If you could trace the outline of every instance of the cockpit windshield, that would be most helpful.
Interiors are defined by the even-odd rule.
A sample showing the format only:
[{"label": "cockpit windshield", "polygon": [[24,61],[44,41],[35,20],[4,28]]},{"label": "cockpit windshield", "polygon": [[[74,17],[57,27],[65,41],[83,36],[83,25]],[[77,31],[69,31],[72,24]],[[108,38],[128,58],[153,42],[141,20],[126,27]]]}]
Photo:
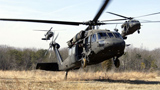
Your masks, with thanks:
[{"label": "cockpit windshield", "polygon": [[107,32],[99,32],[98,34],[97,32],[98,38],[98,39],[102,39],[111,38],[119,38],[123,39],[121,35],[118,33],[114,32],[110,33],[112,32],[105,33]]},{"label": "cockpit windshield", "polygon": [[107,38],[108,37],[106,33],[102,32],[98,33],[98,39],[100,39]]},{"label": "cockpit windshield", "polygon": [[115,36],[111,33],[108,33],[109,37],[112,38]]},{"label": "cockpit windshield", "polygon": [[118,33],[113,33],[116,38],[121,38],[122,40],[122,36]]}]

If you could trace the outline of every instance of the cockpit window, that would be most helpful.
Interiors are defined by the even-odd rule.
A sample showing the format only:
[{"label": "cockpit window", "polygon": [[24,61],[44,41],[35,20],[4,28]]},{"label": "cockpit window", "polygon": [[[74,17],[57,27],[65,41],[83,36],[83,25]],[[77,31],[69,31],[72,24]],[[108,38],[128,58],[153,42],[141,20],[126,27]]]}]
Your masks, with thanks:
[{"label": "cockpit window", "polygon": [[113,33],[116,38],[122,38],[122,36],[118,33]]},{"label": "cockpit window", "polygon": [[108,37],[106,33],[102,32],[100,33],[98,33],[98,39],[107,38]]},{"label": "cockpit window", "polygon": [[92,38],[91,41],[94,42],[96,41],[96,34],[94,34],[93,36],[92,34]]},{"label": "cockpit window", "polygon": [[108,33],[109,37],[112,38],[115,36],[111,33]]}]

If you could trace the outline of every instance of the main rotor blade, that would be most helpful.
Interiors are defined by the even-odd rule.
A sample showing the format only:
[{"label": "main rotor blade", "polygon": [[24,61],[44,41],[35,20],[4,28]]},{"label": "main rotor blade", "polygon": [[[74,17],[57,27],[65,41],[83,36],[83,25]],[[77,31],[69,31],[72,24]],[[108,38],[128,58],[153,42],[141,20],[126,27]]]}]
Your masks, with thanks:
[{"label": "main rotor blade", "polygon": [[55,43],[56,40],[59,35],[59,33],[58,33],[53,42]]},{"label": "main rotor blade", "polygon": [[104,25],[111,24],[123,24],[125,22],[119,22],[115,23],[104,23]]},{"label": "main rotor blade", "polygon": [[51,31],[52,27],[47,31],[46,35],[47,34]]},{"label": "main rotor blade", "polygon": [[104,3],[94,18],[93,21],[97,22],[102,13],[108,4],[110,0],[105,0]]},{"label": "main rotor blade", "polygon": [[83,22],[75,22],[65,21],[61,21],[47,20],[43,20],[29,19],[14,19],[4,18],[0,18],[0,20],[5,21],[15,21],[28,22],[42,23],[58,24],[69,25],[75,25],[86,24]]},{"label": "main rotor blade", "polygon": [[46,51],[44,56],[46,56],[47,55],[49,50],[51,50],[49,49],[53,47],[51,46],[50,45],[47,51]]},{"label": "main rotor blade", "polygon": [[113,21],[118,21],[127,20],[125,19],[113,19],[111,20],[102,20],[101,22]]},{"label": "main rotor blade", "polygon": [[160,12],[156,12],[158,13],[154,13],[145,15],[134,17],[137,18],[144,17],[153,15],[160,14]]},{"label": "main rotor blade", "polygon": [[49,30],[32,30],[35,31],[45,31],[45,32]]},{"label": "main rotor blade", "polygon": [[[140,21],[140,23],[160,23],[160,21]],[[113,24],[123,24],[125,22],[117,22],[113,23],[105,23],[102,25]]]},{"label": "main rotor blade", "polygon": [[[160,23],[160,21],[140,21],[140,23]],[[113,23],[104,23],[105,25],[110,24],[123,24],[125,22],[117,22]]]},{"label": "main rotor blade", "polygon": [[50,28],[50,29],[51,30],[53,27]]},{"label": "main rotor blade", "polygon": [[[93,22],[96,22],[96,24],[98,20],[104,10],[108,4],[110,0],[105,0],[103,5],[102,5],[100,9],[96,15],[93,19]],[[84,30],[89,30],[90,28],[90,24],[89,26]]]},{"label": "main rotor blade", "polygon": [[126,19],[134,19],[132,17],[128,17],[121,15],[115,13],[109,12],[107,12],[107,13],[115,15]]},{"label": "main rotor blade", "polygon": [[143,21],[140,23],[160,23],[160,21]]},{"label": "main rotor blade", "polygon": [[54,27],[51,27],[48,31],[47,33],[49,33],[52,29]]},{"label": "main rotor blade", "polygon": [[[35,31],[45,31],[45,32],[49,30],[32,30]],[[65,31],[63,30],[51,30],[54,31]]]}]

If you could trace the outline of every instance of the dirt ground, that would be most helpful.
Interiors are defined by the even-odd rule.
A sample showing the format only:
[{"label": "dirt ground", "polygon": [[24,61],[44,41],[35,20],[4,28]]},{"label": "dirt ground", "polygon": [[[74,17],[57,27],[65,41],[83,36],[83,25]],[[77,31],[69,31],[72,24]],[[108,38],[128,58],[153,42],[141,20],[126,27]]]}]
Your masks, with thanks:
[{"label": "dirt ground", "polygon": [[156,72],[152,73],[132,72],[114,73],[116,72],[98,72],[94,73],[94,72],[89,73],[83,72],[82,73],[76,72],[70,72],[70,73],[67,80],[64,80],[64,72],[55,72],[35,71],[0,71],[0,90],[160,90],[160,78],[158,74]]}]

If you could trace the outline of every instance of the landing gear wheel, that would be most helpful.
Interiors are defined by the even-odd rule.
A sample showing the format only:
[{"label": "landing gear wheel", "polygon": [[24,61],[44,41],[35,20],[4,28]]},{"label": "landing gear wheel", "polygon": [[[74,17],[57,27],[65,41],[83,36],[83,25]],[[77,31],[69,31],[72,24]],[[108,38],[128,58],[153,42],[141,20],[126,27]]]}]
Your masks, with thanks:
[{"label": "landing gear wheel", "polygon": [[115,67],[118,68],[119,68],[120,64],[119,58],[118,60],[117,58],[114,62]]},{"label": "landing gear wheel", "polygon": [[85,68],[87,64],[87,61],[84,57],[81,62],[82,69],[83,68]]}]

